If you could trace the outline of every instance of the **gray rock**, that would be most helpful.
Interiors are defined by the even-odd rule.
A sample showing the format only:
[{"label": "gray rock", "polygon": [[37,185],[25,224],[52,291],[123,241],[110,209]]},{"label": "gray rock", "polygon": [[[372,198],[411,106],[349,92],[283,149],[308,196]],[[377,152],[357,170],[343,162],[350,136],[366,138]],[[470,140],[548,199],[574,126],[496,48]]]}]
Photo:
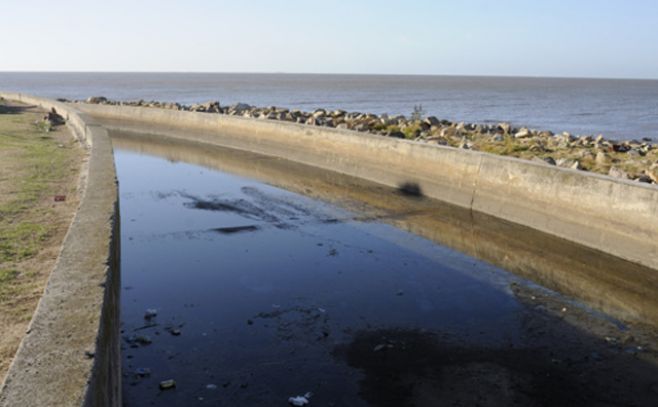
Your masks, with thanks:
[{"label": "gray rock", "polygon": [[598,152],[597,153],[595,159],[596,163],[600,165],[604,165],[609,162],[609,155],[604,152],[600,151]]},{"label": "gray rock", "polygon": [[647,175],[654,181],[652,182],[658,183],[658,163],[654,164],[649,168],[649,169],[645,171],[646,175]]},{"label": "gray rock", "polygon": [[446,127],[441,130],[440,135],[442,137],[454,137],[458,135],[458,132],[456,128],[452,127]]},{"label": "gray rock", "polygon": [[313,112],[312,116],[315,118],[325,117],[327,113],[326,112],[324,109],[317,109],[317,110]]},{"label": "gray rock", "polygon": [[527,138],[532,136],[532,135],[531,131],[527,128],[521,128],[519,131],[514,134],[514,137],[517,138]]},{"label": "gray rock", "polygon": [[652,178],[645,174],[641,174],[636,180],[636,181],[644,183],[649,183],[650,185],[653,181]]},{"label": "gray rock", "polygon": [[251,109],[252,108],[250,105],[243,103],[237,103],[237,104],[230,106],[230,110],[237,113],[238,114],[243,113],[243,112]]},{"label": "gray rock", "polygon": [[543,164],[550,165],[556,165],[556,164],[555,160],[551,157],[542,158],[537,156],[533,156],[535,157],[532,157],[531,161]]},{"label": "gray rock", "polygon": [[430,116],[426,118],[425,117],[424,123],[425,123],[431,127],[431,126],[435,126],[440,124],[440,121],[434,116]]},{"label": "gray rock", "polygon": [[627,173],[621,169],[618,168],[613,166],[614,167],[611,167],[608,173],[609,176],[616,178],[624,179],[628,179],[629,178]]},{"label": "gray rock", "polygon": [[95,104],[101,104],[109,102],[107,101],[109,100],[105,97],[101,96],[94,96],[86,99],[86,103]]},{"label": "gray rock", "polygon": [[395,138],[399,138],[403,139],[405,138],[405,134],[403,132],[399,131],[392,131],[386,133],[387,136]]},{"label": "gray rock", "polygon": [[498,128],[504,133],[502,134],[510,134],[511,132],[511,125],[508,123],[504,123],[504,122],[498,124]]}]

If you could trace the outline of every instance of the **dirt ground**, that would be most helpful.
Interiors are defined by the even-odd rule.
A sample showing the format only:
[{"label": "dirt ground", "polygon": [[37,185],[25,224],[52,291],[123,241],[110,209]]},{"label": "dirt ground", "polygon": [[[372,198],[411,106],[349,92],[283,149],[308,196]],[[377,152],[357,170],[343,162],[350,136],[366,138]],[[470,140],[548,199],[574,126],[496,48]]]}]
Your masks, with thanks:
[{"label": "dirt ground", "polygon": [[35,108],[0,99],[0,328],[0,382],[3,380],[45,287],[48,277],[56,262],[63,241],[80,200],[80,170],[86,159],[85,150],[64,125],[52,128],[43,122],[44,112]]}]

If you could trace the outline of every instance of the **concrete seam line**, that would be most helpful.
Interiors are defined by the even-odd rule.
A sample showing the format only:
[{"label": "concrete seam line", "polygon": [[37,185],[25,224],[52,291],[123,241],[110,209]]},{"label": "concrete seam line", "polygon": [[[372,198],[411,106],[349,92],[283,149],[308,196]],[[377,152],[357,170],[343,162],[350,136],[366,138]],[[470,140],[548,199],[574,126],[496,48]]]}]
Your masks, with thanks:
[{"label": "concrete seam line", "polygon": [[482,165],[482,158],[481,154],[478,158],[478,160],[477,169],[474,181],[469,209],[471,212],[471,216],[472,214],[473,209],[475,198],[476,200],[476,195],[478,188],[481,171]]}]

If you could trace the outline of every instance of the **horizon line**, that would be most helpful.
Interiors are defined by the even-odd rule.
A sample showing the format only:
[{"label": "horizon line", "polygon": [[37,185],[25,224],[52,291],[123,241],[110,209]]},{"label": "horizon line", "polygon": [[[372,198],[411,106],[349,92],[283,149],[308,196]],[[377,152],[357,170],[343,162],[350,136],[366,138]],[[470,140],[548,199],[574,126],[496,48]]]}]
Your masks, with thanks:
[{"label": "horizon line", "polygon": [[564,79],[597,80],[624,80],[657,81],[658,77],[651,78],[643,77],[620,77],[598,76],[555,76],[531,75],[527,74],[519,75],[465,74],[444,73],[440,74],[426,73],[370,73],[322,72],[297,72],[275,71],[197,71],[193,70],[189,71],[142,71],[118,70],[114,71],[94,70],[0,70],[0,74],[8,73],[27,74],[225,74],[229,75],[233,74],[248,75],[287,75],[348,76],[390,76],[445,77],[488,78],[499,78],[540,79]]}]

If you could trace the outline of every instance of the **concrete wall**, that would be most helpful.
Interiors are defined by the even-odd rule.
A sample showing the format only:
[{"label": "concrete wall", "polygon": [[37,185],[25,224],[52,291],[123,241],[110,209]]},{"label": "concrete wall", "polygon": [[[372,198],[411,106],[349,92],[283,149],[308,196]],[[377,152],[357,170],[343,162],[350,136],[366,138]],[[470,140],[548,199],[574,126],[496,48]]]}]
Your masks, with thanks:
[{"label": "concrete wall", "polygon": [[658,187],[570,169],[565,169],[517,159],[354,132],[282,122],[203,113],[194,113],[151,108],[80,104],[78,108],[112,127],[163,133],[179,139],[225,146],[279,157],[359,177],[389,186],[398,187],[409,184],[418,186],[425,195],[522,225],[597,249],[658,270]]},{"label": "concrete wall", "polygon": [[67,119],[67,124],[91,150],[83,196],[77,212],[66,236],[55,267],[51,273],[45,290],[0,391],[0,406],[121,406],[119,313],[120,274],[119,269],[119,227],[117,187],[111,142],[105,129],[96,125],[73,107],[47,100],[14,94],[0,93],[1,97],[49,109],[54,108]]},{"label": "concrete wall", "polygon": [[658,274],[655,270],[510,222],[433,199],[421,199],[411,198],[380,184],[290,161],[222,147],[176,140],[165,136],[123,132],[110,132],[114,147],[162,157],[170,161],[190,163],[258,180],[284,189],[338,205],[351,211],[357,219],[382,221],[495,265],[550,289],[566,294],[623,321],[640,321],[658,326]]}]

